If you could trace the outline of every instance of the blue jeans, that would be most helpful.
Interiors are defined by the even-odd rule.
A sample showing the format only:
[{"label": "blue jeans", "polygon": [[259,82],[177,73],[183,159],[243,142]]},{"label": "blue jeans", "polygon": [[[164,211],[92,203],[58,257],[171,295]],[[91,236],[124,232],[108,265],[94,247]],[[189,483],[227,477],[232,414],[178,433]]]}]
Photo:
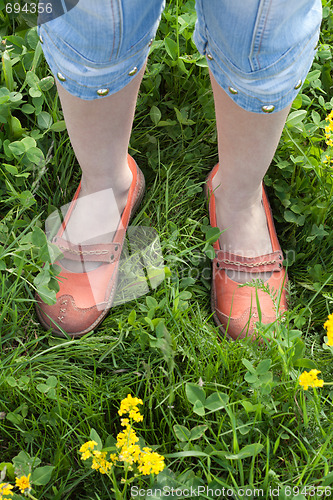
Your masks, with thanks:
[{"label": "blue jeans", "polygon": [[[258,113],[280,111],[294,100],[312,64],[319,33],[322,14],[321,0],[196,0],[197,20],[193,39],[200,53],[206,55],[209,67],[218,83],[241,108]],[[68,92],[82,99],[91,100],[115,93],[127,85],[144,64],[149,52],[149,48],[155,36],[164,6],[165,0],[80,0],[76,6],[61,16],[38,27],[46,59],[52,71]]]}]

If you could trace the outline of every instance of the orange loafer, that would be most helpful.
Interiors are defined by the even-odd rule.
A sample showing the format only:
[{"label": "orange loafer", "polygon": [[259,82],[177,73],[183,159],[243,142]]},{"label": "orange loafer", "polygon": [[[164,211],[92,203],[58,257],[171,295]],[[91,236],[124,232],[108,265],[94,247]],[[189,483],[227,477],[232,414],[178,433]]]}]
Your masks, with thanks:
[{"label": "orange loafer", "polygon": [[75,245],[62,238],[66,226],[73,210],[81,188],[80,184],[69,207],[61,227],[51,242],[57,245],[66,259],[83,262],[98,262],[102,264],[92,271],[79,273],[71,272],[62,266],[61,260],[56,262],[62,269],[59,283],[60,289],[56,296],[56,304],[47,306],[36,293],[36,311],[41,324],[47,329],[52,328],[53,333],[59,336],[64,336],[62,330],[72,337],[80,337],[97,327],[104,319],[112,306],[116,289],[119,263],[127,228],[144,195],[145,187],[145,180],[143,174],[132,157],[128,156],[128,163],[133,175],[133,179],[130,187],[126,206],[123,212],[112,242],[105,244],[83,245]]},{"label": "orange loafer", "polygon": [[[288,281],[287,273],[282,263],[284,258],[277,236],[269,203],[264,186],[262,184],[262,200],[266,216],[272,247],[272,253],[251,258],[222,251],[218,239],[213,245],[216,255],[212,262],[212,273],[211,306],[215,323],[228,338],[234,340],[248,336],[256,340],[256,329],[255,325],[261,314],[261,323],[270,324],[276,321],[279,315],[287,310],[287,293],[285,288]],[[263,285],[270,290],[270,294],[258,287],[244,285],[232,280],[227,274],[226,270],[257,273],[264,272],[272,272],[271,277]],[[217,172],[219,165],[217,164],[206,178],[205,193],[209,203],[209,214],[211,227],[217,227],[216,221],[215,200],[211,181]],[[259,314],[256,294],[259,300],[260,310]],[[278,310],[274,303],[277,298]]]}]

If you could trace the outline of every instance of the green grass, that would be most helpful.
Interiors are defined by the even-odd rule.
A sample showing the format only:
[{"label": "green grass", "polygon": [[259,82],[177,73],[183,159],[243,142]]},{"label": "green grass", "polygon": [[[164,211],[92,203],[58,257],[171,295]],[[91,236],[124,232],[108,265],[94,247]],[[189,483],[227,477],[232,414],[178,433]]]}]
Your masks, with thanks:
[{"label": "green grass", "polygon": [[[332,485],[332,397],[330,386],[302,391],[297,380],[303,369],[318,368],[324,381],[333,381],[332,350],[323,344],[325,333],[323,324],[333,309],[332,209],[333,191],[332,167],[324,165],[326,146],[324,138],[325,118],[333,106],[332,81],[332,41],[333,11],[331,1],[323,0],[324,16],[319,50],[309,75],[293,105],[292,114],[302,109],[307,113],[292,115],[284,130],[276,155],[265,178],[281,245],[287,259],[291,288],[290,309],[286,322],[277,327],[276,338],[262,326],[263,336],[272,338],[262,346],[247,341],[231,343],[222,338],[214,324],[210,307],[210,243],[206,242],[208,219],[203,187],[206,176],[218,159],[213,99],[206,66],[190,39],[194,26],[194,2],[178,1],[178,39],[176,34],[177,14],[173,1],[167,5],[141,87],[129,150],[146,176],[147,192],[133,224],[150,225],[158,231],[167,272],[164,282],[148,295],[114,308],[100,327],[78,340],[55,338],[39,325],[34,309],[34,288],[55,294],[56,270],[50,265],[43,279],[36,280],[46,258],[43,222],[54,209],[70,201],[80,180],[80,171],[69,142],[55,88],[48,79],[49,70],[39,51],[36,35],[23,18],[14,22],[2,9],[1,36],[5,39],[14,33],[23,40],[8,38],[11,64],[13,92],[21,92],[21,98],[5,101],[8,84],[1,66],[0,105],[0,182],[1,202],[0,241],[0,463],[9,463],[22,451],[41,460],[40,466],[53,466],[52,475],[46,484],[35,483],[33,494],[38,499],[112,499],[110,479],[88,468],[80,459],[78,449],[94,428],[103,442],[120,431],[119,403],[129,392],[143,399],[144,421],[136,427],[140,436],[166,458],[167,470],[156,477],[157,484],[192,487],[207,485],[211,488],[263,488],[263,498],[273,498],[272,489],[280,489],[280,499],[321,498],[293,488],[328,486]],[[219,391],[227,396],[225,403],[216,412],[194,408],[193,390],[199,399]],[[199,427],[197,440],[184,438],[181,430]],[[152,488],[153,478],[138,478],[134,484]],[[33,138],[22,152],[16,148],[24,137]]]}]

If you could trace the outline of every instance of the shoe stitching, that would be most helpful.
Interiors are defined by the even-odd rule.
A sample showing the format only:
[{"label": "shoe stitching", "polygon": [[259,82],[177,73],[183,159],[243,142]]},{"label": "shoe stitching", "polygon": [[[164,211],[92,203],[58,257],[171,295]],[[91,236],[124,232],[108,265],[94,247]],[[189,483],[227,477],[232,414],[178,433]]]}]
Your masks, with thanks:
[{"label": "shoe stitching", "polygon": [[278,262],[275,258],[275,260],[267,261],[261,261],[257,263],[245,263],[234,261],[232,261],[228,259],[224,259],[220,261],[219,260],[219,264],[221,262],[238,266],[243,266],[252,268],[254,267],[258,267],[258,266],[274,264]]}]

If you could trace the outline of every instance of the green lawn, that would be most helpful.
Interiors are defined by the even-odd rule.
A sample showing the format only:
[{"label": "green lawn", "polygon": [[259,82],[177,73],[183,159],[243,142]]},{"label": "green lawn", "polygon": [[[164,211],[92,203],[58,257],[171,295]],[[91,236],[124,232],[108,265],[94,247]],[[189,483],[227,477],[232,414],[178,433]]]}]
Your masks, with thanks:
[{"label": "green lawn", "polygon": [[[198,54],[191,38],[195,24],[194,0],[168,2],[151,53],[141,88],[129,151],[145,174],[147,189],[141,206],[132,224],[150,226],[158,232],[165,264],[165,280],[149,294],[114,308],[99,328],[78,340],[56,338],[40,326],[34,308],[34,290],[51,299],[56,293],[56,268],[52,266],[43,224],[49,214],[72,199],[80,178],[80,171],[69,142],[53,79],[45,62],[36,31],[29,16],[6,13],[4,0],[0,0],[1,72],[0,95],[0,179],[1,201],[0,240],[0,404],[0,467],[2,484],[15,484],[13,462],[17,478],[32,472],[32,496],[39,499],[89,499],[131,498],[146,490],[146,498],[170,498],[166,490],[176,489],[175,498],[187,498],[175,488],[199,489],[201,498],[218,498],[206,490],[221,490],[221,498],[273,498],[301,500],[309,498],[330,498],[333,480],[332,409],[333,392],[329,385],[304,391],[297,379],[304,370],[318,369],[324,382],[333,382],[333,349],[325,344],[324,322],[333,311],[333,210],[333,172],[330,161],[333,151],[325,142],[325,118],[333,108],[333,8],[331,0],[323,0],[324,14],[319,48],[310,72],[295,100],[275,156],[265,180],[291,282],[288,319],[274,329],[259,325],[265,345],[248,341],[230,342],[221,337],[213,321],[210,306],[210,260],[212,239],[203,187],[207,174],[218,160],[213,98],[205,59]],[[165,457],[166,468],[159,475],[137,475],[118,466],[107,475],[91,469],[91,462],[80,460],[79,447],[91,438],[101,445],[114,448],[115,438],[122,428],[118,411],[121,401],[129,393],[142,399],[143,421],[134,424],[141,446],[148,446]],[[164,496],[152,496],[147,488],[164,490]],[[4,498],[26,498],[14,487],[15,494]],[[112,478],[120,492],[112,492]],[[237,490],[248,489],[246,497]]]}]

